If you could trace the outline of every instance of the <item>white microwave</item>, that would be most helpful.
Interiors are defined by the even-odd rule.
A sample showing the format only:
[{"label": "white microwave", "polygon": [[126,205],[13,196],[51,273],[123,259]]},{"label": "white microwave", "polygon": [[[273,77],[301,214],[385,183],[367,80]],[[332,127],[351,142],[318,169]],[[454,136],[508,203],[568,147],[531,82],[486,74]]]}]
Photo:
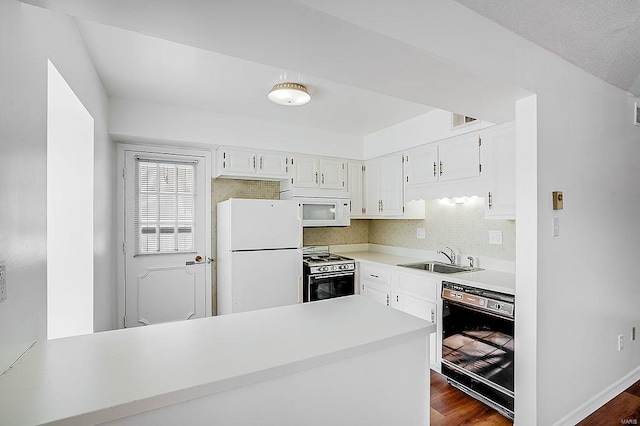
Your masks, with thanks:
[{"label": "white microwave", "polygon": [[323,189],[293,188],[280,193],[280,199],[292,199],[299,203],[301,223],[303,227],[345,227],[350,225],[350,200],[348,192],[342,191],[335,191]]},{"label": "white microwave", "polygon": [[324,198],[293,198],[299,203],[300,209],[300,215],[303,227],[342,227],[350,225],[350,203],[349,199]]}]

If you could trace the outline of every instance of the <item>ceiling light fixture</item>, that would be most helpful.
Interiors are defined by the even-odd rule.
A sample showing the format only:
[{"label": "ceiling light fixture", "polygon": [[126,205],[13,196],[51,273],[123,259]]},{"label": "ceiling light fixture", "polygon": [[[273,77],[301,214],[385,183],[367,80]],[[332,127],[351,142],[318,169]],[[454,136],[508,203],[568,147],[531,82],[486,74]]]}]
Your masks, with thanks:
[{"label": "ceiling light fixture", "polygon": [[288,106],[298,106],[303,105],[309,102],[311,98],[305,86],[299,83],[285,82],[274,85],[268,95],[268,99],[276,104]]}]

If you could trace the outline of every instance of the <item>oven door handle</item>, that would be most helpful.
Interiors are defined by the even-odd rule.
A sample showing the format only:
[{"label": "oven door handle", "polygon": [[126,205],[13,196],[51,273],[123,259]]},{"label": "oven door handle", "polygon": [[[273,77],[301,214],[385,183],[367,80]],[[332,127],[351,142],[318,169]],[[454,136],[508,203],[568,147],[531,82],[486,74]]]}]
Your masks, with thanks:
[{"label": "oven door handle", "polygon": [[337,273],[332,273],[317,275],[309,276],[309,281],[310,283],[312,279],[319,279],[337,277],[354,275],[353,271],[349,272]]}]

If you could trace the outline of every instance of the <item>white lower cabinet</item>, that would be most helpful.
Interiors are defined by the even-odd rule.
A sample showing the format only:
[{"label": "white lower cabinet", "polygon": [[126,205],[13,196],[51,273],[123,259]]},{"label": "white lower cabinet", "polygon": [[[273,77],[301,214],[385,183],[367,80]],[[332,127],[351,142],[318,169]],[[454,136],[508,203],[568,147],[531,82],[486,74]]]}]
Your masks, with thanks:
[{"label": "white lower cabinet", "polygon": [[361,295],[381,304],[386,305],[406,313],[431,322],[437,326],[437,331],[430,335],[429,347],[430,353],[429,360],[430,368],[440,372],[440,359],[441,335],[442,331],[440,316],[441,303],[438,294],[442,281],[435,276],[428,273],[416,271],[415,273],[406,271],[401,267],[391,266],[379,263],[360,261],[358,265],[360,291]]},{"label": "white lower cabinet", "polygon": [[[437,330],[440,330],[439,312],[438,291],[441,281],[425,273],[409,273],[399,270],[396,284],[393,289],[392,296],[392,307],[407,313],[431,322],[437,325]],[[438,339],[438,332],[430,334],[430,367],[435,370],[439,371],[439,350],[442,339]]]},{"label": "white lower cabinet", "polygon": [[361,295],[381,304],[388,306],[390,305],[391,291],[391,281],[393,273],[393,268],[380,265],[360,262],[359,266],[360,284],[360,289]]}]

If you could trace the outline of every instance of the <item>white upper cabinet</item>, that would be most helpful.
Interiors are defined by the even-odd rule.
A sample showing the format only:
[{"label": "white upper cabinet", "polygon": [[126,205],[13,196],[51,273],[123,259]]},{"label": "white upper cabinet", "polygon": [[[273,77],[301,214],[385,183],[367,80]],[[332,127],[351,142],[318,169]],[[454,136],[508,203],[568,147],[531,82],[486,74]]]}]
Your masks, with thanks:
[{"label": "white upper cabinet", "polygon": [[216,177],[229,177],[271,180],[277,180],[286,179],[288,174],[287,159],[287,155],[283,153],[262,151],[258,151],[225,147],[220,147],[216,152],[217,165],[216,170]]},{"label": "white upper cabinet", "polygon": [[438,145],[435,143],[420,146],[409,151],[405,155],[404,172],[405,170],[405,185],[409,186],[437,182],[439,177],[438,166]]},{"label": "white upper cabinet", "polygon": [[327,189],[346,189],[346,181],[345,177],[346,171],[346,162],[342,160],[330,159],[319,159],[320,178],[319,187]]},{"label": "white upper cabinet", "polygon": [[332,159],[301,155],[294,155],[292,158],[292,174],[286,187],[301,188],[314,188],[327,189],[346,190],[346,161],[339,159]]},{"label": "white upper cabinet", "polygon": [[480,153],[481,140],[479,134],[473,133],[446,140],[446,142],[439,143],[438,148],[438,154],[439,160],[438,165],[439,181],[449,181],[461,179],[479,177],[481,172]]},{"label": "white upper cabinet", "polygon": [[482,139],[478,131],[422,145],[405,151],[404,156],[405,160],[404,170],[405,200],[415,200],[420,199],[427,200],[436,198],[466,196],[483,196],[484,192],[483,166],[481,160]]},{"label": "white upper cabinet", "polygon": [[483,155],[485,166],[487,185],[487,191],[485,195],[485,217],[491,219],[515,219],[516,210],[515,169],[515,126],[514,122],[486,129],[483,133]]},{"label": "white upper cabinet", "polygon": [[392,216],[403,216],[403,186],[402,181],[403,177],[402,158],[402,154],[393,154],[387,156],[376,158],[365,162],[365,205],[367,217]]},{"label": "white upper cabinet", "polygon": [[349,192],[350,200],[350,204],[351,218],[356,218],[364,216],[363,191],[363,163],[358,161],[348,161],[347,166],[347,191]]},{"label": "white upper cabinet", "polygon": [[432,143],[426,144],[406,151],[404,167],[405,173],[405,185],[409,187],[431,183],[452,181],[479,177],[481,173],[480,153],[481,145],[481,139],[478,134],[474,133]]}]

